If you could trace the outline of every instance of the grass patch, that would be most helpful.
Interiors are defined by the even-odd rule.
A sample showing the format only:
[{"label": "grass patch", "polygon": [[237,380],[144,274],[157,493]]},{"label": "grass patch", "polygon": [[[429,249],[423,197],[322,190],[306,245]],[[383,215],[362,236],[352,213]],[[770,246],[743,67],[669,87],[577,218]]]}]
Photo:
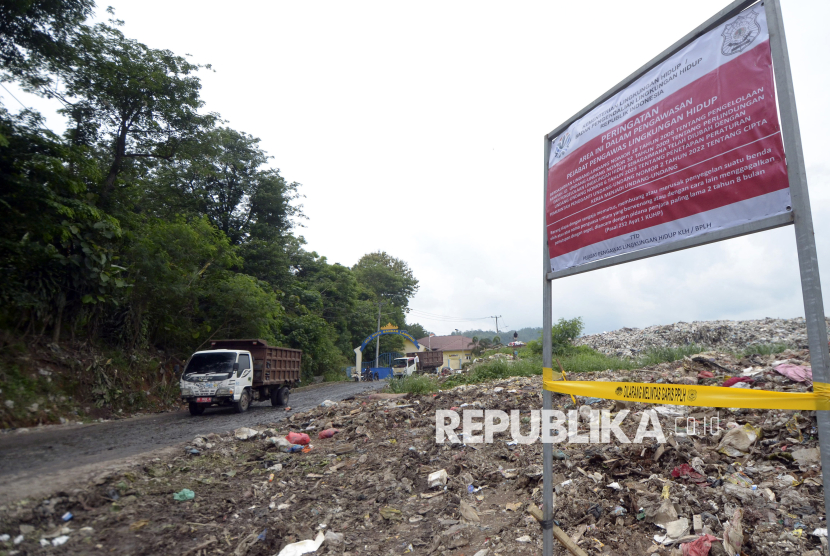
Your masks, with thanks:
[{"label": "grass patch", "polygon": [[438,384],[436,380],[426,375],[412,375],[400,378],[390,378],[387,388],[393,393],[409,393],[422,395],[438,391]]},{"label": "grass patch", "polygon": [[535,358],[511,362],[501,359],[496,359],[476,365],[469,373],[452,375],[441,384],[442,389],[448,389],[463,384],[472,384],[518,376],[529,376],[540,375],[542,371],[541,359]]},{"label": "grass patch", "polygon": [[324,372],[323,382],[341,382],[349,380],[345,368],[340,370],[328,370]]},{"label": "grass patch", "polygon": [[597,372],[607,370],[630,370],[638,367],[638,363],[628,359],[618,357],[608,356],[585,346],[579,346],[558,355],[554,355],[553,368],[558,370],[557,358],[562,365],[566,372],[575,372],[579,373],[586,372]]},{"label": "grass patch", "polygon": [[747,346],[742,352],[741,355],[745,357],[756,355],[771,355],[780,353],[790,348],[787,344],[781,343],[769,343],[765,344],[755,344]]},{"label": "grass patch", "polygon": [[694,344],[685,346],[673,347],[651,348],[645,351],[643,355],[639,358],[637,362],[639,366],[647,366],[654,365],[665,362],[671,362],[683,359],[684,357],[698,354],[707,350],[707,348]]}]

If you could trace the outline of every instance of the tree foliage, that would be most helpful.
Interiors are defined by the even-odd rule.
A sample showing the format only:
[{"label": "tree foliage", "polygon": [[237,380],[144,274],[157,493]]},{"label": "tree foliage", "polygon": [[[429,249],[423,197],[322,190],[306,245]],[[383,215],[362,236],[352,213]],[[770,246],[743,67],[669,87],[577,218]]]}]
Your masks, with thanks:
[{"label": "tree foliage", "polygon": [[[199,72],[208,69],[168,50],[151,48],[123,34],[117,23],[86,25],[93,4],[88,0],[11,1],[0,6],[0,72],[29,91],[61,100],[68,130],[63,138],[46,130],[39,115],[25,111],[14,115],[0,104],[0,203],[4,218],[0,219],[0,328],[16,337],[57,342],[78,338],[126,349],[156,348],[184,357],[213,339],[251,337],[303,350],[304,377],[338,370],[354,357],[353,348],[376,329],[379,301],[383,320],[405,328],[406,310],[419,285],[407,263],[384,252],[366,254],[351,268],[330,262],[318,253],[305,249],[303,238],[293,233],[302,214],[297,184],[283,178],[255,137],[227,126],[216,114],[204,113]],[[383,339],[381,350],[402,349],[401,337]],[[427,332],[410,325],[416,337]]]},{"label": "tree foliage", "polygon": [[36,68],[47,60],[52,60],[64,57],[73,50],[72,38],[86,18],[91,14],[94,4],[93,0],[4,0],[0,5],[0,64],[5,70],[20,75],[27,67]]}]

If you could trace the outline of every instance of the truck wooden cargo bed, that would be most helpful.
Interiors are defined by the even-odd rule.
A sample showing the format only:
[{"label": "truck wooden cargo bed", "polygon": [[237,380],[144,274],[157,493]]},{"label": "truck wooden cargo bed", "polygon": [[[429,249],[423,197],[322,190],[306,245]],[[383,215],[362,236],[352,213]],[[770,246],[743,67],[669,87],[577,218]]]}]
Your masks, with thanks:
[{"label": "truck wooden cargo bed", "polygon": [[429,369],[440,368],[443,364],[444,358],[442,350],[437,350],[433,351],[428,351],[407,353],[408,358],[418,356],[419,360],[419,365],[421,369]]},{"label": "truck wooden cargo bed", "polygon": [[268,346],[266,341],[259,339],[244,339],[242,340],[219,340],[211,342],[211,349],[245,350],[250,352],[254,360],[254,373],[253,386],[277,384],[294,383],[300,382],[302,350],[280,347]]}]

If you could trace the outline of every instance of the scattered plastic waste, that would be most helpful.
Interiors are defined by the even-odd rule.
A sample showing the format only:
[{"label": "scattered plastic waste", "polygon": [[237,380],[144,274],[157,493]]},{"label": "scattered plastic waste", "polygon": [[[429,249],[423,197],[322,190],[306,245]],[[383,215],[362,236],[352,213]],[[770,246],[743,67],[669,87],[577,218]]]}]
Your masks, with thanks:
[{"label": "scattered plastic waste", "polygon": [[287,441],[293,444],[306,445],[310,443],[310,438],[308,434],[302,433],[297,433],[292,431],[285,437]]},{"label": "scattered plastic waste", "polygon": [[335,429],[331,428],[332,429],[327,429],[322,431],[318,434],[318,438],[321,439],[325,439],[333,437],[335,434],[339,432],[339,429]]},{"label": "scattered plastic waste", "polygon": [[63,514],[61,518],[64,522],[72,520],[74,516],[73,515],[71,512],[65,512],[67,513]]},{"label": "scattered plastic waste", "polygon": [[253,429],[245,427],[238,428],[234,432],[234,437],[239,440],[246,440],[254,438],[259,435],[259,432]]},{"label": "scattered plastic waste", "polygon": [[724,435],[719,444],[717,450],[718,452],[731,457],[742,457],[746,455],[753,444],[761,435],[761,431],[748,423],[742,427],[731,429]]},{"label": "scattered plastic waste", "polygon": [[733,377],[726,379],[722,385],[724,387],[733,387],[740,383],[753,384],[755,382],[754,378],[741,376],[742,377]]},{"label": "scattered plastic waste", "polygon": [[685,463],[672,469],[671,476],[676,479],[679,478],[688,479],[696,483],[706,482],[706,476],[696,471],[693,467]]},{"label": "scattered plastic waste", "polygon": [[742,521],[743,513],[742,509],[739,508],[734,511],[733,516],[724,527],[723,538],[723,544],[727,554],[740,554],[743,541]]},{"label": "scattered plastic waste", "polygon": [[728,482],[739,486],[747,488],[751,488],[757,485],[754,485],[752,479],[742,472],[735,472],[728,475],[725,479]]},{"label": "scattered plastic waste", "polygon": [[430,488],[434,488],[443,486],[447,484],[448,475],[445,469],[440,470],[435,472],[428,475],[428,484]]},{"label": "scattered plastic waste", "polygon": [[175,501],[186,501],[191,500],[195,498],[195,494],[192,490],[185,488],[178,492],[173,495]]},{"label": "scattered plastic waste", "polygon": [[775,371],[782,375],[787,377],[796,382],[812,382],[812,371],[811,367],[789,364],[782,364],[774,367]]},{"label": "scattered plastic waste", "polygon": [[320,407],[328,408],[337,405],[337,402],[335,402],[330,400],[326,400],[322,402],[321,401]]},{"label": "scattered plastic waste", "polygon": [[323,544],[325,537],[323,531],[319,531],[315,539],[313,540],[305,540],[287,545],[278,553],[278,556],[299,556],[313,552],[316,552],[319,547]]},{"label": "scattered plastic waste", "polygon": [[705,534],[692,542],[681,544],[682,556],[708,556],[710,550],[713,542],[717,542],[718,538],[714,536]]}]

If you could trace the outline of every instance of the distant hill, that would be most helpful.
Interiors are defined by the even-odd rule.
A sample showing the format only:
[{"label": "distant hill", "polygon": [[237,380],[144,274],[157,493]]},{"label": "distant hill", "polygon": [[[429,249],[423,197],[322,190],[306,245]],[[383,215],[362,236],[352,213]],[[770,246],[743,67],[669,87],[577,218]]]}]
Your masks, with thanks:
[{"label": "distant hill", "polygon": [[526,343],[541,337],[542,327],[527,327],[516,330],[514,329],[504,330],[500,330],[498,334],[493,330],[467,330],[462,332],[461,335],[471,338],[475,336],[481,338],[487,338],[491,339],[497,335],[501,338],[502,343],[506,344],[512,341],[514,332],[518,332],[518,340]]}]

